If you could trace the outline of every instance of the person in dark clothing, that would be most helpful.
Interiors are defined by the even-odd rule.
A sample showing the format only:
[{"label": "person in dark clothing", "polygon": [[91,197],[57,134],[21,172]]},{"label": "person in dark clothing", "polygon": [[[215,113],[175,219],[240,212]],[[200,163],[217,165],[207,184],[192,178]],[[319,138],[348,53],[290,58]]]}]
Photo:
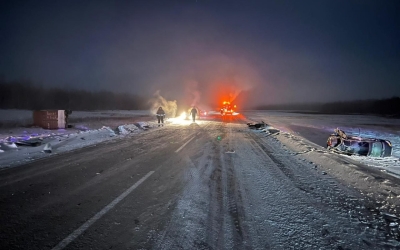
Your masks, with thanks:
[{"label": "person in dark clothing", "polygon": [[159,107],[159,109],[158,109],[156,114],[157,116],[158,122],[158,126],[160,126],[160,121],[162,126],[163,126],[165,114],[165,111],[161,108],[163,107]]},{"label": "person in dark clothing", "polygon": [[192,114],[192,119],[194,123],[195,121],[195,119],[197,114],[197,110],[194,106],[190,112],[191,116]]}]

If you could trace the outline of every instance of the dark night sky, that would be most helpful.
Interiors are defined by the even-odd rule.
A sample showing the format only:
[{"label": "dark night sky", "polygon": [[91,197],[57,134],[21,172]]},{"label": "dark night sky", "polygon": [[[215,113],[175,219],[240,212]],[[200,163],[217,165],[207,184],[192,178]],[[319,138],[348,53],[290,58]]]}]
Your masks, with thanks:
[{"label": "dark night sky", "polygon": [[71,87],[98,90],[102,89],[151,95],[159,90],[160,95],[183,102],[213,103],[220,95],[235,96],[240,93],[253,105],[278,103],[328,101],[392,97],[400,94],[400,1],[353,1],[347,0],[317,1],[245,1],[200,0],[172,1],[69,1],[25,1],[13,0],[0,3],[0,75],[8,81],[26,79],[47,86]]}]

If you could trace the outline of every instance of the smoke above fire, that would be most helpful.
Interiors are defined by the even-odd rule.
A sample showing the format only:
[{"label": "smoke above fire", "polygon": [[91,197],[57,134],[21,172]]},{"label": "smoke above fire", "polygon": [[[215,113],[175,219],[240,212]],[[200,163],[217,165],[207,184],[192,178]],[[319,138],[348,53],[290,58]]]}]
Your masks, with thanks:
[{"label": "smoke above fire", "polygon": [[180,105],[183,104],[187,106],[194,106],[206,109],[217,109],[225,100],[242,106],[244,102],[248,102],[245,97],[248,92],[260,85],[260,78],[249,62],[241,59],[233,59],[226,56],[215,56],[206,59],[200,60],[191,69],[183,81],[183,88],[185,97],[183,103],[179,102]]},{"label": "smoke above fire", "polygon": [[[194,106],[200,110],[215,111],[220,109],[224,101],[228,101],[237,106],[239,110],[252,106],[257,94],[257,87],[261,86],[263,82],[254,64],[254,63],[239,56],[215,55],[209,56],[199,55],[188,59],[184,64],[171,65],[170,71],[157,73],[157,78],[154,82],[154,97],[151,102],[152,111],[156,112],[157,108],[161,106],[172,115],[178,115]],[[263,88],[268,87],[264,84]]]},{"label": "smoke above fire", "polygon": [[185,89],[185,95],[188,99],[187,103],[191,103],[190,104],[191,107],[199,105],[200,100],[201,96],[201,93],[198,86],[198,82],[194,80],[190,80],[184,83]]},{"label": "smoke above fire", "polygon": [[166,114],[166,116],[172,118],[176,116],[177,112],[177,101],[175,100],[171,101],[167,100],[163,97],[160,95],[160,91],[156,91],[153,98],[150,100],[151,108],[151,113],[155,115],[159,107],[162,107]]}]

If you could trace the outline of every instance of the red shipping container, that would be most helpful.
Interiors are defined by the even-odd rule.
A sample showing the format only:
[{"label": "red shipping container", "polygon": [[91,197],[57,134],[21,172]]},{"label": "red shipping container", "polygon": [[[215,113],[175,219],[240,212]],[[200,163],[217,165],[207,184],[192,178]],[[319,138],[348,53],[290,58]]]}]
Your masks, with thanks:
[{"label": "red shipping container", "polygon": [[65,110],[36,110],[34,111],[33,112],[33,121],[34,125],[41,127],[45,129],[62,129],[66,128]]}]

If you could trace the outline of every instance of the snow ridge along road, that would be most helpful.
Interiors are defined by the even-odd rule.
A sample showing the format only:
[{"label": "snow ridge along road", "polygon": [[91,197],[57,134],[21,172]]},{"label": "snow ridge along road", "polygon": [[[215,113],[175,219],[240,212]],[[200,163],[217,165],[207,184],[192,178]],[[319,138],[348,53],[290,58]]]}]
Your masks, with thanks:
[{"label": "snow ridge along road", "polygon": [[0,225],[0,249],[52,249],[59,246],[66,249],[311,249],[399,249],[399,205],[400,183],[396,178],[378,170],[330,153],[300,137],[286,132],[268,136],[259,130],[249,130],[245,124],[248,120],[243,115],[232,118],[203,120],[196,123],[172,124],[103,143],[21,166],[0,171]]}]

